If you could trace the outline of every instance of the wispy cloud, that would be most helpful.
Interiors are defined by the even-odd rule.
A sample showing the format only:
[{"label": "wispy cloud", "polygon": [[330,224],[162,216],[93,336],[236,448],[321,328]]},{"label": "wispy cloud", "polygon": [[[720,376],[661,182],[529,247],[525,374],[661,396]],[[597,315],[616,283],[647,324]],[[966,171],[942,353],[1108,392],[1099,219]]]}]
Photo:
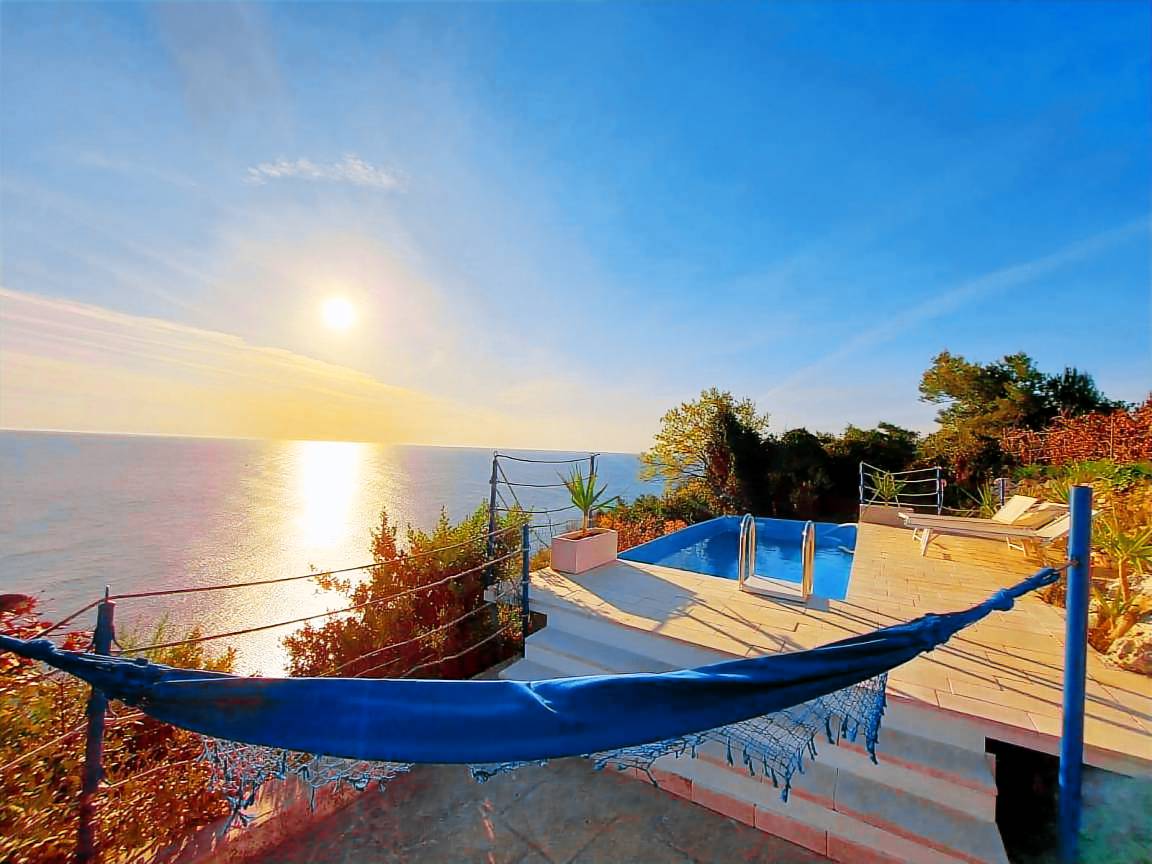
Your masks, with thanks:
[{"label": "wispy cloud", "polygon": [[1148,229],[1149,221],[1141,218],[1069,245],[1051,254],[996,270],[952,286],[911,308],[861,332],[826,355],[799,369],[772,388],[766,395],[771,398],[808,380],[818,374],[832,371],[856,354],[892,340],[904,333],[948,314],[970,303],[1032,282],[1075,262],[1080,261]]},{"label": "wispy cloud", "polygon": [[457,443],[464,428],[483,440],[500,439],[512,426],[501,416],[386,383],[370,375],[285,350],[252,344],[232,335],[152,318],[128,315],[88,304],[0,289],[0,427],[153,432],[273,438],[310,438]]},{"label": "wispy cloud", "polygon": [[353,154],[347,154],[339,161],[328,163],[320,163],[304,158],[293,160],[282,159],[272,162],[264,162],[248,169],[246,181],[253,184],[264,184],[272,180],[293,179],[347,183],[358,186],[387,190],[398,189],[399,181],[396,175],[383,168],[371,164]]},{"label": "wispy cloud", "polygon": [[137,159],[115,158],[89,148],[77,151],[64,151],[77,164],[85,167],[113,173],[136,180],[156,181],[176,187],[192,190],[197,188],[196,182],[189,177],[144,163]]}]

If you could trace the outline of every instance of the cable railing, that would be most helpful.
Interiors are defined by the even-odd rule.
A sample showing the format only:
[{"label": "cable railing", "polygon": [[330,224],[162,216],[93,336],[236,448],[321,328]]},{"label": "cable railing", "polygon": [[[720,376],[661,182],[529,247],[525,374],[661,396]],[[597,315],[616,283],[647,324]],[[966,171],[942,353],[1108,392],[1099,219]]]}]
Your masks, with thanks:
[{"label": "cable railing", "polygon": [[[272,578],[152,591],[115,594],[106,587],[104,595],[34,635],[44,638],[95,609],[97,613],[90,654],[155,659],[157,652],[323,620],[345,618],[377,608],[404,610],[412,608],[396,603],[422,594],[436,605],[424,608],[429,620],[425,625],[406,625],[386,645],[374,645],[310,674],[321,677],[371,677],[410,678],[437,669],[450,673],[462,659],[503,639],[526,639],[529,630],[528,589],[531,526],[525,518],[461,541],[348,568]],[[340,608],[230,630],[123,647],[115,639],[115,610],[118,602],[251,587],[273,587],[299,580],[370,569],[401,573],[402,565],[465,549],[464,566],[442,567],[452,572],[434,573],[443,562],[407,570],[409,578],[425,575],[430,568],[435,578],[380,594]],[[76,850],[78,862],[98,859],[95,823],[102,809],[97,802],[107,792],[163,770],[176,768],[188,761],[162,762],[106,784],[103,746],[106,730],[144,716],[137,711],[122,715],[113,714],[101,690],[91,690],[85,720],[20,755],[8,768],[19,767],[82,736],[85,740]],[[497,574],[501,576],[484,591],[477,574]],[[442,593],[470,578],[469,588],[447,595]],[[33,684],[42,676],[37,674],[12,684]],[[455,606],[441,603],[446,596],[460,597]],[[516,541],[506,537],[515,531]]]},{"label": "cable railing", "polygon": [[[552,539],[558,534],[569,530],[579,511],[572,503],[558,504],[556,498],[566,488],[559,475],[556,481],[541,482],[538,477],[527,477],[515,470],[510,475],[505,463],[515,463],[519,466],[554,466],[549,470],[558,473],[556,466],[588,466],[580,471],[589,477],[596,474],[599,453],[589,453],[585,456],[566,458],[539,458],[507,454],[494,450],[490,477],[489,522],[490,529],[495,527],[500,514],[508,515],[523,514],[529,524],[532,552],[537,552],[550,546]],[[531,490],[538,498],[541,493],[552,500],[531,500],[523,490]],[[568,514],[570,518],[564,519],[562,514]],[[568,498],[565,491],[562,500]]]}]

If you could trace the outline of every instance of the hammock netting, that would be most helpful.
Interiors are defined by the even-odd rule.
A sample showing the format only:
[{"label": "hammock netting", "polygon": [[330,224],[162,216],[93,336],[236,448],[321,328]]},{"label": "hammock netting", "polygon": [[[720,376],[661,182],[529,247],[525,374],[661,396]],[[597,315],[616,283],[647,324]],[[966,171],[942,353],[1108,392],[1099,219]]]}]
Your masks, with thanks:
[{"label": "hammock netting", "polygon": [[381,785],[418,763],[466,764],[477,781],[559,757],[589,757],[597,768],[611,765],[648,772],[661,757],[695,756],[700,747],[721,744],[729,762],[772,779],[786,799],[793,777],[816,752],[816,738],[856,740],[861,734],[873,762],[885,699],[886,672],[939,645],[992,612],[1010,610],[1016,598],[1059,579],[1057,570],[1048,567],[970,609],[920,618],[808,650],[730,661],[682,671],[577,677],[528,682],[334,678],[248,678],[58,649],[47,639],[28,641],[0,635],[0,647],[43,662],[84,679],[110,697],[135,706],[154,718],[200,734],[205,740],[204,757],[214,768],[214,780],[238,815],[255,801],[258,790],[270,780],[296,777],[314,791],[328,784]]}]

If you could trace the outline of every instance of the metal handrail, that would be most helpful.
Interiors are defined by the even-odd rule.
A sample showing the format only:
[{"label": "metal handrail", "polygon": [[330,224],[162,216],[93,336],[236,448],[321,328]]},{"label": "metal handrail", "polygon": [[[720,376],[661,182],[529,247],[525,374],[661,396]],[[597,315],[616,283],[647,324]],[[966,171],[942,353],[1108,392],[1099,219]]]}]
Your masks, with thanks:
[{"label": "metal handrail", "polygon": [[[897,492],[893,500],[897,506],[901,505],[901,498],[935,498],[936,513],[940,514],[944,511],[943,492],[946,485],[941,467],[937,466],[895,472],[882,469],[861,460],[859,464],[859,502],[862,507],[877,503],[880,490],[875,485],[874,479],[878,473],[894,478],[901,478],[900,482],[902,487],[912,484],[932,484],[931,491],[915,492]],[[888,504],[887,499],[881,503]],[[909,504],[908,506],[921,506]]]},{"label": "metal handrail", "polygon": [[863,461],[861,461],[861,465],[874,471],[878,471],[897,476],[901,476],[913,474],[921,474],[934,473],[937,466],[930,466],[922,468],[910,469],[903,471],[890,471]]},{"label": "metal handrail", "polygon": [[742,589],[747,577],[754,575],[756,556],[756,526],[754,517],[750,513],[746,513],[741,520],[738,544],[738,587]]},{"label": "metal handrail", "polygon": [[805,601],[813,594],[816,529],[814,522],[809,519],[803,528],[801,545],[802,561],[802,571],[801,590]]}]

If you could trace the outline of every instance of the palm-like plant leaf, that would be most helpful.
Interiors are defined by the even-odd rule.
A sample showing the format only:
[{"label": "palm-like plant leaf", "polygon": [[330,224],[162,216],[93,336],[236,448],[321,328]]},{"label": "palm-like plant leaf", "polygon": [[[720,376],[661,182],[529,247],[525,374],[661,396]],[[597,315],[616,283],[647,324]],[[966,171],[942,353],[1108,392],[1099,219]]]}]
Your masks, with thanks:
[{"label": "palm-like plant leaf", "polygon": [[599,489],[596,488],[596,474],[590,474],[586,479],[578,468],[574,468],[567,478],[560,478],[569,493],[572,504],[582,513],[582,531],[587,531],[592,514],[611,509],[619,501],[618,497],[605,499],[606,485],[601,485]]}]

